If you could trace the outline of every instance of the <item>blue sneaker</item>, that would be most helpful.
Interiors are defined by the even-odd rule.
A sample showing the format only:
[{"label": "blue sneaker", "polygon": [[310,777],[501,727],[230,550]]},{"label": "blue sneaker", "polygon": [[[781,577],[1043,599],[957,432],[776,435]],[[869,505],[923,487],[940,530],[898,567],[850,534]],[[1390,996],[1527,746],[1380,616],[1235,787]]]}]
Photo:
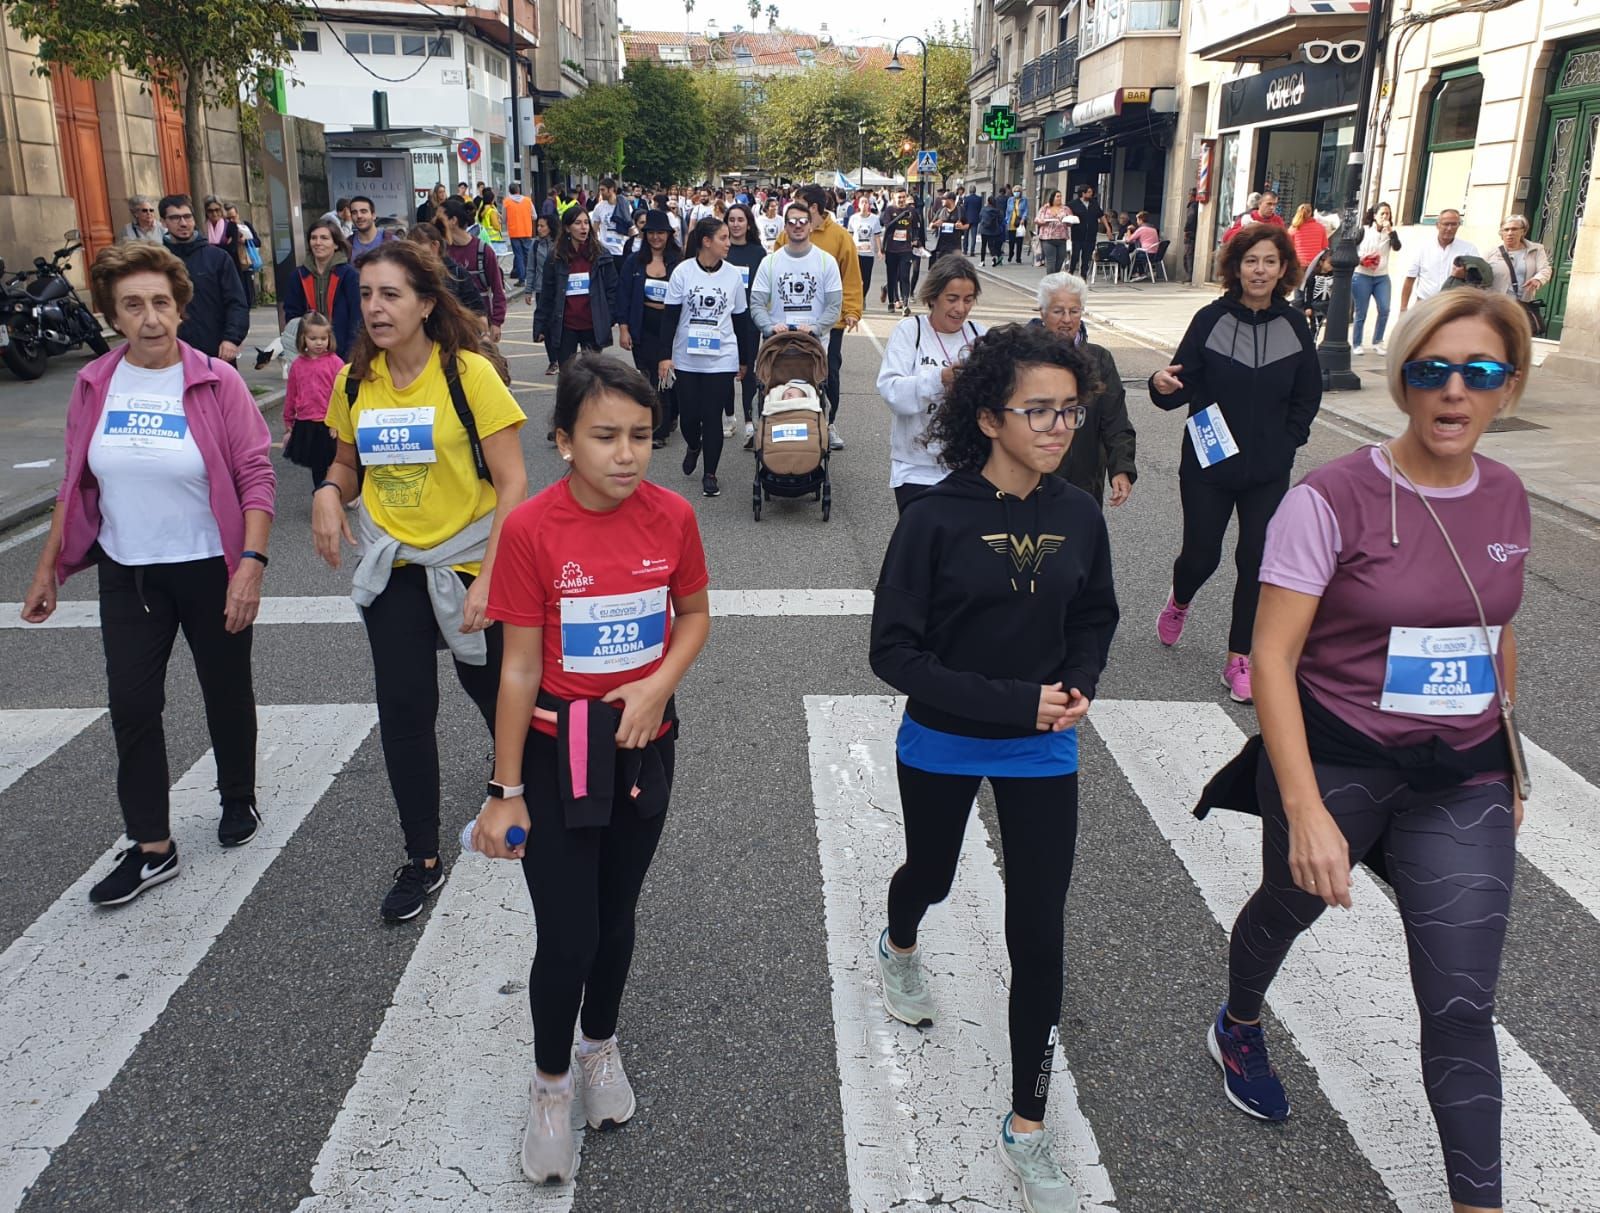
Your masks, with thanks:
[{"label": "blue sneaker", "polygon": [[1263,1031],[1259,1025],[1234,1024],[1226,1020],[1224,1004],[1207,1033],[1207,1051],[1223,1071],[1224,1094],[1230,1102],[1250,1116],[1269,1121],[1281,1121],[1287,1118],[1290,1108],[1286,1093],[1270,1061]]}]

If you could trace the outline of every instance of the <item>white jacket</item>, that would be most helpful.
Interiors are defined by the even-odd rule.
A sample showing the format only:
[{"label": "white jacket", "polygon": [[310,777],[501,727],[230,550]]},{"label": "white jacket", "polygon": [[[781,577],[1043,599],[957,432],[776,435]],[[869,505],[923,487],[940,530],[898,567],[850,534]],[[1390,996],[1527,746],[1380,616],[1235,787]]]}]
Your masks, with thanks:
[{"label": "white jacket", "polygon": [[906,484],[929,485],[939,483],[948,474],[940,459],[938,447],[923,444],[931,413],[944,398],[943,369],[960,363],[963,351],[987,330],[971,319],[964,324],[960,336],[936,334],[927,318],[919,315],[903,319],[895,328],[886,347],[876,385],[893,414],[891,432],[891,488]]}]

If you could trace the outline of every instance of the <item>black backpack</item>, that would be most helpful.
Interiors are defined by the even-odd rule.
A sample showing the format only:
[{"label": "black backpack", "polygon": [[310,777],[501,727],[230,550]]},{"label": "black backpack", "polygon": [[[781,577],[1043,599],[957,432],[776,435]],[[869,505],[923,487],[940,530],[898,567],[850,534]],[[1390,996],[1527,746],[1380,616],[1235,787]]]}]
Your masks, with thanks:
[{"label": "black backpack", "polygon": [[[455,412],[468,437],[477,474],[480,479],[493,485],[492,478],[484,458],[474,416],[468,404],[459,374],[459,368],[453,355],[443,361],[443,369]],[[346,396],[354,425],[360,382],[353,374],[346,374]]]}]

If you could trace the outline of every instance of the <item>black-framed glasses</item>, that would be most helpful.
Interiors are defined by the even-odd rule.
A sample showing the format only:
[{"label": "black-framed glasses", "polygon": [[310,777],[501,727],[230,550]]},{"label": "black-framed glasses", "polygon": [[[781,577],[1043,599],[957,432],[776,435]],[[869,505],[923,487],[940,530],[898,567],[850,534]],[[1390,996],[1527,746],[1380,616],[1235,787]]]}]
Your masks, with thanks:
[{"label": "black-framed glasses", "polygon": [[1460,373],[1467,389],[1477,391],[1487,391],[1501,389],[1517,369],[1513,364],[1489,359],[1478,359],[1463,363],[1454,363],[1439,359],[1423,359],[1405,362],[1402,367],[1404,380],[1408,387],[1429,390],[1443,388],[1453,373]]},{"label": "black-framed glasses", "polygon": [[1031,430],[1041,433],[1047,433],[1055,429],[1058,418],[1068,431],[1082,428],[1086,421],[1087,407],[1081,403],[1060,408],[1045,406],[1035,406],[1024,408],[1004,406],[1002,411],[1018,414],[1025,418]]}]

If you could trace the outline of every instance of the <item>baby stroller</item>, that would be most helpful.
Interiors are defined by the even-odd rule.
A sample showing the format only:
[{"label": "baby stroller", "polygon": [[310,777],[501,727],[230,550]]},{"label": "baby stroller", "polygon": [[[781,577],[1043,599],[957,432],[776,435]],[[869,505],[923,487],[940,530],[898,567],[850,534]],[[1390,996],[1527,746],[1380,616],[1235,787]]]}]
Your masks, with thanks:
[{"label": "baby stroller", "polygon": [[759,405],[759,421],[753,444],[756,466],[752,490],[753,517],[759,522],[764,500],[810,496],[821,503],[823,521],[831,515],[831,482],[829,476],[828,420],[822,394],[827,380],[827,353],[820,341],[812,334],[786,331],[773,334],[763,345],[756,356],[755,373],[762,389]]}]

